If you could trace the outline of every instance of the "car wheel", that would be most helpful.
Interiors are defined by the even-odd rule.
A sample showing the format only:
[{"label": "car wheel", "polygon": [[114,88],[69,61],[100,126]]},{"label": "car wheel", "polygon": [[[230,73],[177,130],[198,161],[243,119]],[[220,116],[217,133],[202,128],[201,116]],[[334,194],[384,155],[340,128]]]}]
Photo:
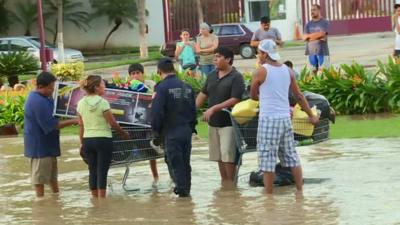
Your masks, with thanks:
[{"label": "car wheel", "polygon": [[255,55],[255,49],[248,44],[244,44],[240,46],[239,52],[241,56],[245,59],[249,59],[254,57]]}]

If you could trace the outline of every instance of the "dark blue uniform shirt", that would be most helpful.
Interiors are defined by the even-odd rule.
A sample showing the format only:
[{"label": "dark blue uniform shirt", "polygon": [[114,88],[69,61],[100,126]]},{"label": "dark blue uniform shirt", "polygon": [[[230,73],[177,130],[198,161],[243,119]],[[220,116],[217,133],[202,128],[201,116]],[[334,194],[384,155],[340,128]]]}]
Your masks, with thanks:
[{"label": "dark blue uniform shirt", "polygon": [[[180,128],[185,127],[190,127],[193,132],[197,123],[196,116],[195,95],[193,89],[187,84],[180,80],[173,74],[169,75],[157,85],[155,90],[156,94],[152,102],[152,122],[151,124],[154,131],[160,135],[165,134],[165,137],[172,137],[182,135],[186,134],[179,133]],[[192,135],[191,133],[186,135]]]},{"label": "dark blue uniform shirt", "polygon": [[24,138],[25,156],[31,158],[55,157],[60,155],[60,151],[59,130],[57,129],[58,119],[53,116],[54,103],[53,100],[34,91],[29,94],[25,104],[24,121]]}]

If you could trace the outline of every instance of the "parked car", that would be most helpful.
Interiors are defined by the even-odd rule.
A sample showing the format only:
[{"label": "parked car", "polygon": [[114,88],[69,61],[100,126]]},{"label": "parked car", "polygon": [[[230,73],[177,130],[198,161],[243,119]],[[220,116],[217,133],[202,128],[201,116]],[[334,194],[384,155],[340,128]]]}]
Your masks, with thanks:
[{"label": "parked car", "polygon": [[[250,43],[253,33],[245,24],[239,23],[230,23],[228,24],[216,24],[212,25],[213,31],[214,29],[214,34],[218,36],[219,40],[219,46],[229,47],[235,54],[239,54],[246,59],[255,57],[256,49],[250,46]],[[174,57],[176,45],[176,43],[181,40],[177,40],[175,41],[169,42],[161,46],[160,52],[164,55],[170,57]]]},{"label": "parked car", "polygon": [[[0,53],[5,53],[13,51],[27,51],[29,52],[39,59],[40,55],[40,41],[38,37],[24,36],[18,37],[10,37],[0,38]],[[78,50],[66,48],[65,47],[64,52],[65,63],[66,62],[83,61],[84,59],[83,54]],[[59,60],[59,51],[57,47],[49,43],[46,43],[46,47],[52,49],[54,58],[53,62],[57,63]]]}]

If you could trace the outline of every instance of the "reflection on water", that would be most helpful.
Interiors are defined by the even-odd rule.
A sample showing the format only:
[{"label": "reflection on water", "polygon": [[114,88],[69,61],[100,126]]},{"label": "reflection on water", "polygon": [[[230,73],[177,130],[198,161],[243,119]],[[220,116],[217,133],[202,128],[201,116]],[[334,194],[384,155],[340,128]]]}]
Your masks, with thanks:
[{"label": "reflection on water", "polygon": [[249,187],[247,183],[249,172],[257,167],[256,153],[245,154],[239,184],[236,189],[220,187],[217,165],[207,160],[207,151],[194,149],[192,159],[193,176],[192,199],[178,199],[172,193],[167,171],[163,162],[159,159],[160,183],[156,190],[151,187],[152,180],[150,170],[147,162],[138,163],[131,167],[133,175],[128,179],[129,186],[141,188],[139,192],[124,192],[120,184],[125,168],[114,168],[110,170],[110,179],[109,198],[105,200],[92,200],[87,189],[87,170],[78,153],[78,139],[74,137],[62,137],[62,156],[59,160],[59,176],[61,191],[60,195],[48,195],[44,200],[36,201],[29,180],[29,162],[23,155],[22,139],[16,138],[0,139],[0,219],[0,224],[182,224],[360,224],[400,224],[400,216],[397,211],[400,207],[400,163],[400,139],[380,139],[336,140],[313,146],[299,148],[303,164],[305,177],[304,198],[300,199],[294,196],[294,187],[280,187],[275,189],[275,194],[272,198],[262,194],[262,188]]}]

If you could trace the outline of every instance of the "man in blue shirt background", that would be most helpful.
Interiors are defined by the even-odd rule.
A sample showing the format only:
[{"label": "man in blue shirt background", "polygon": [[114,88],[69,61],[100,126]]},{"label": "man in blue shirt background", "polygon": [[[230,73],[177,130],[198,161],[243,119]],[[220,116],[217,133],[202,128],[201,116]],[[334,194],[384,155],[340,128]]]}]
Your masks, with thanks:
[{"label": "man in blue shirt background", "polygon": [[60,150],[59,129],[71,125],[78,124],[78,119],[72,119],[60,121],[53,116],[54,104],[53,100],[51,97],[54,91],[56,79],[55,76],[47,72],[41,72],[37,78],[37,85],[36,90],[30,93],[25,104],[24,121],[24,140],[25,156],[30,158],[32,184],[34,185],[37,197],[42,197],[44,194],[44,184],[50,185],[52,192],[57,193],[59,192],[57,176],[58,176],[57,165],[57,161],[56,157],[60,156]]}]

